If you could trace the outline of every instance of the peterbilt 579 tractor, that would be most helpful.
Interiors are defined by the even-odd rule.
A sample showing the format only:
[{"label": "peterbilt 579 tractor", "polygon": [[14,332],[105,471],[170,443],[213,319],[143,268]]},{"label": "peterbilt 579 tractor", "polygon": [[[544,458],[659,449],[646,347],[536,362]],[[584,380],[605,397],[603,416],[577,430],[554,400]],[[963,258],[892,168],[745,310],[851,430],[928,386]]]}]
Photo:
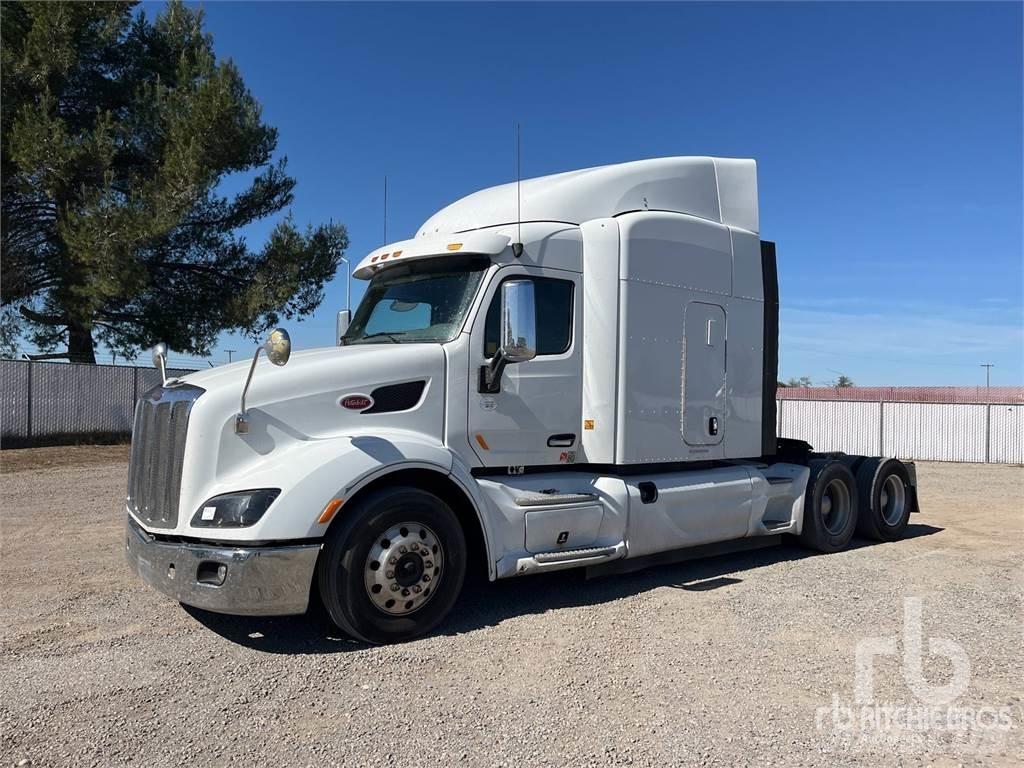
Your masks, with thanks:
[{"label": "peterbilt 579 tractor", "polygon": [[409,240],[387,244],[364,257],[352,274],[369,282],[355,314],[339,313],[337,346],[290,353],[289,335],[278,328],[249,361],[167,379],[136,405],[127,500],[127,560],[146,583],[185,604],[223,613],[258,615],[300,614],[316,599],[344,632],[373,644],[410,639],[434,629],[455,605],[468,567],[475,564],[493,580],[578,567],[596,573],[632,568],[725,546],[776,543],[784,533],[824,553],[844,549],[855,533],[885,542],[901,538],[917,502],[914,466],[894,459],[815,453],[804,443],[776,438],[778,295],[774,244],[760,240],[755,161],[742,159],[671,157],[573,171],[477,191],[439,211]]}]

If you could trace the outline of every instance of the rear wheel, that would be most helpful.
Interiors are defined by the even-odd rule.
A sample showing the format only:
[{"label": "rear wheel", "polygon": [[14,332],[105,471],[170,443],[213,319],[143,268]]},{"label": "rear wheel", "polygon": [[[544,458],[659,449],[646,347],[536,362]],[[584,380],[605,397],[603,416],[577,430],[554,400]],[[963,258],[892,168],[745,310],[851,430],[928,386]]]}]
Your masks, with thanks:
[{"label": "rear wheel", "polygon": [[805,498],[804,518],[800,540],[805,546],[824,552],[835,552],[844,549],[852,538],[857,522],[858,496],[856,484],[853,475],[844,463],[833,460],[811,461],[811,471]]},{"label": "rear wheel", "polygon": [[911,507],[909,475],[905,466],[896,459],[869,458],[861,464],[856,477],[860,500],[860,507],[858,515],[857,530],[860,535],[881,541],[896,541],[903,537],[908,524]]},{"label": "rear wheel", "polygon": [[462,587],[466,562],[465,538],[457,517],[443,500],[432,494],[416,488],[399,487],[376,491],[340,512],[343,516],[329,532],[318,566],[318,582],[324,607],[333,622],[346,633],[370,643],[400,642],[423,635],[438,625],[451,609]]}]

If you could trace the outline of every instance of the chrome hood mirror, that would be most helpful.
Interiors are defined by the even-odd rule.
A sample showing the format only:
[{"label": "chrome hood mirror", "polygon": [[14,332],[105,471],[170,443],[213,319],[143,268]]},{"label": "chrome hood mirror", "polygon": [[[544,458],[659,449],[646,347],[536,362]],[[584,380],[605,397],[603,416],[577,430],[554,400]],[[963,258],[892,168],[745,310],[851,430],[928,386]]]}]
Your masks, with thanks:
[{"label": "chrome hood mirror", "polygon": [[290,336],[286,330],[282,328],[276,328],[270,334],[262,347],[266,352],[267,356],[271,363],[277,366],[282,366],[286,364],[290,358],[291,346]]},{"label": "chrome hood mirror", "polygon": [[166,362],[168,351],[166,343],[160,342],[153,346],[151,352],[153,365],[161,372],[162,384],[167,385]]},{"label": "chrome hood mirror", "polygon": [[276,328],[269,335],[264,344],[256,348],[241,395],[240,410],[236,415],[234,428],[236,433],[241,434],[248,433],[249,429],[246,408],[246,396],[251,383],[260,351],[265,351],[269,361],[276,366],[284,366],[290,358],[291,348],[290,336],[284,328]]}]

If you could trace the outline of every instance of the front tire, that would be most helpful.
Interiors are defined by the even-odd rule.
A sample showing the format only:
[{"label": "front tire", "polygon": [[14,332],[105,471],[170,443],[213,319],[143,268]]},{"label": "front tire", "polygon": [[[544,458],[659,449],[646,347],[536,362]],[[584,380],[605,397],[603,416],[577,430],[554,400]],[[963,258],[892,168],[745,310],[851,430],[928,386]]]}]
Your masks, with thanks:
[{"label": "front tire", "polygon": [[447,616],[461,590],[466,568],[466,539],[456,515],[444,501],[428,492],[410,486],[376,490],[341,510],[339,519],[328,533],[318,566],[318,582],[322,603],[331,620],[342,630],[357,639],[376,644],[399,642],[419,637],[434,629]]},{"label": "front tire", "polygon": [[822,552],[831,553],[845,549],[853,535],[857,524],[858,500],[857,487],[852,473],[844,463],[834,460],[811,461],[811,471],[806,492],[803,524],[800,540],[803,545]]}]

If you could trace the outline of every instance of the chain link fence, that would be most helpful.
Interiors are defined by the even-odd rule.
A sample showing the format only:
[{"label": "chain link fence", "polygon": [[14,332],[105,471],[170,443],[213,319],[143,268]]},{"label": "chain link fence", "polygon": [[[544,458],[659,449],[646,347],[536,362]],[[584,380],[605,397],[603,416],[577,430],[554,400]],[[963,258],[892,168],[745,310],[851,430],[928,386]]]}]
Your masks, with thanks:
[{"label": "chain link fence", "polygon": [[[56,444],[81,441],[127,439],[131,432],[135,403],[140,396],[161,382],[160,372],[151,367],[76,364],[11,360],[0,360],[0,443],[5,447]],[[180,376],[192,371],[187,369],[167,369],[168,376]]]}]

